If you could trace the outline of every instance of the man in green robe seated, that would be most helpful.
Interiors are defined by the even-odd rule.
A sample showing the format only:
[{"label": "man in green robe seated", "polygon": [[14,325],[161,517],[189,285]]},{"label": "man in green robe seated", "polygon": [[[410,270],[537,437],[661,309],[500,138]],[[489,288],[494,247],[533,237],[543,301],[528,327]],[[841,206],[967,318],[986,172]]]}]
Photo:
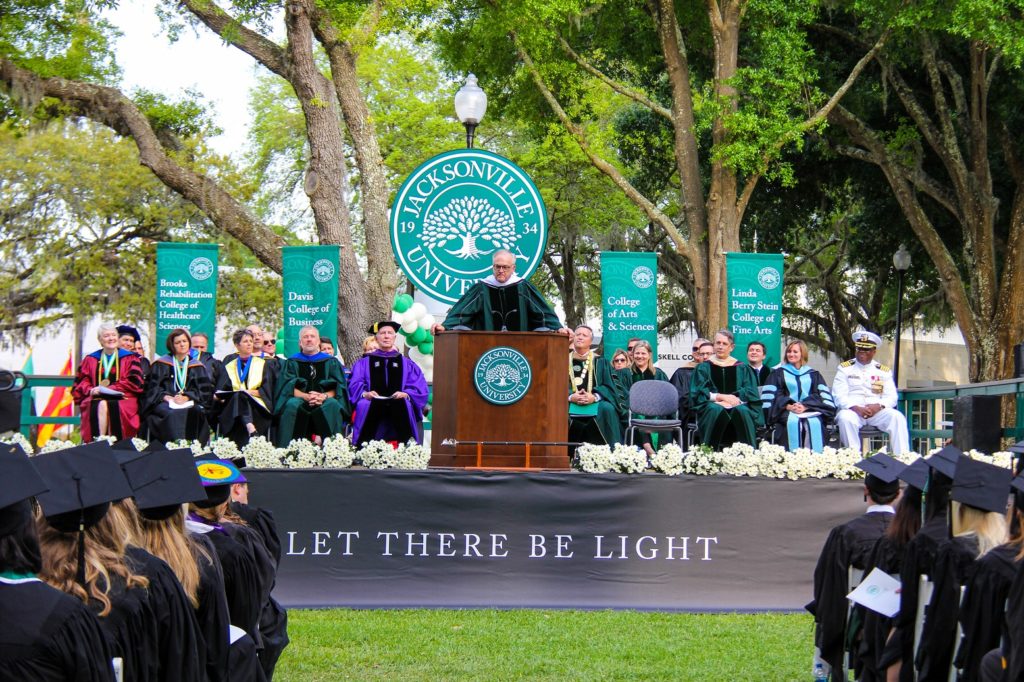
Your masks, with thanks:
[{"label": "man in green robe seated", "polygon": [[605,358],[595,355],[591,347],[593,342],[593,330],[585,325],[580,325],[574,332],[573,349],[570,353],[568,365],[570,384],[569,394],[570,440],[577,442],[587,442],[612,445],[622,442],[620,423],[620,397],[610,364]]},{"label": "man in green robe seated", "polygon": [[274,412],[278,419],[275,442],[278,447],[286,447],[292,440],[317,436],[323,439],[342,433],[351,413],[347,395],[347,383],[340,364],[336,358],[320,351],[320,336],[316,327],[308,326],[301,329],[299,338],[300,352],[283,361],[278,386]]},{"label": "man in green robe seated", "polygon": [[458,302],[453,305],[443,323],[435,324],[431,330],[433,334],[448,329],[465,329],[481,331],[557,331],[569,336],[570,330],[562,325],[557,315],[538,290],[527,281],[515,274],[516,258],[509,250],[498,250],[492,256],[493,274],[470,287]]}]

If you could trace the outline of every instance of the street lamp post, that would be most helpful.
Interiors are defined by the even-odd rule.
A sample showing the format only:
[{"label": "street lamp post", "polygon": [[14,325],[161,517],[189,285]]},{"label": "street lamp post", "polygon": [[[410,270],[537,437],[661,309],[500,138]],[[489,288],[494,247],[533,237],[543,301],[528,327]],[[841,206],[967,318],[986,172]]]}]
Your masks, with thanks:
[{"label": "street lamp post", "polygon": [[466,82],[455,95],[455,107],[457,116],[466,129],[466,147],[472,150],[475,130],[486,112],[487,104],[487,95],[479,86],[476,76],[470,72],[467,77]]},{"label": "street lamp post", "polygon": [[895,355],[893,369],[893,379],[894,383],[898,388],[898,384],[900,361],[900,346],[902,330],[902,309],[904,285],[904,277],[911,264],[911,255],[906,249],[904,244],[901,244],[893,257],[893,264],[897,272],[898,283],[897,306],[896,332],[895,339]]}]

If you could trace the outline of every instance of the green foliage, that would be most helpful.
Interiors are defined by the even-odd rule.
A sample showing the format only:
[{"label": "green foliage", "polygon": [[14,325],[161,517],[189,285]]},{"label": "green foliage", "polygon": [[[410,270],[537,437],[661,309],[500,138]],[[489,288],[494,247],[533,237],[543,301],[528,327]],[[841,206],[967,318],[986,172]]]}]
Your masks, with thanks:
[{"label": "green foliage", "polygon": [[194,90],[186,90],[183,99],[175,101],[165,95],[143,89],[137,89],[132,95],[133,101],[146,116],[156,133],[168,133],[178,137],[193,137],[201,135],[215,136],[223,132],[214,125],[209,109],[209,105],[202,101],[202,95]]},{"label": "green foliage", "polygon": [[360,610],[289,611],[290,644],[279,661],[275,675],[283,680],[325,681],[330,680],[541,680],[672,680],[700,682],[719,680],[783,682],[808,678],[813,644],[813,624],[807,614],[696,614],[617,611],[487,610]]}]

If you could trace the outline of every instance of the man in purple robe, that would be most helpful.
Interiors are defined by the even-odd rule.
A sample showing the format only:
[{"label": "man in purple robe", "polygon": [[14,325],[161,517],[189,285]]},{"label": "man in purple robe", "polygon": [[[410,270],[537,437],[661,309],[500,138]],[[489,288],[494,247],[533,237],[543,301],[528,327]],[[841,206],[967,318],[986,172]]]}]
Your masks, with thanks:
[{"label": "man in purple robe", "polygon": [[355,363],[349,382],[349,398],[355,409],[352,442],[357,445],[373,440],[407,442],[412,439],[421,444],[423,440],[422,416],[428,397],[428,387],[421,370],[414,362],[397,351],[394,347],[399,326],[395,321],[384,321],[372,325],[368,332],[374,334],[379,347],[365,355]]}]

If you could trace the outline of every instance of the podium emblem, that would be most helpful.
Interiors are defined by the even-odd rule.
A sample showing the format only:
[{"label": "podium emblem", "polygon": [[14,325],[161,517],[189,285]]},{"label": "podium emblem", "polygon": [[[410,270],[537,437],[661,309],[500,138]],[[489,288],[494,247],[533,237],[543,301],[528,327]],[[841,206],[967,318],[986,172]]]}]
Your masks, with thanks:
[{"label": "podium emblem", "polygon": [[497,347],[486,352],[479,358],[474,368],[474,384],[477,390],[484,399],[492,404],[503,405],[513,404],[524,397],[532,383],[532,370],[525,356],[517,350],[509,347]]},{"label": "podium emblem", "polygon": [[477,281],[491,274],[492,254],[502,248],[516,255],[516,274],[528,279],[538,266],[543,255],[548,233],[547,213],[539,192],[527,173],[503,156],[480,150],[468,149],[443,153],[424,162],[402,183],[390,213],[390,230],[393,249],[400,267],[418,289],[441,301],[454,304]]}]

